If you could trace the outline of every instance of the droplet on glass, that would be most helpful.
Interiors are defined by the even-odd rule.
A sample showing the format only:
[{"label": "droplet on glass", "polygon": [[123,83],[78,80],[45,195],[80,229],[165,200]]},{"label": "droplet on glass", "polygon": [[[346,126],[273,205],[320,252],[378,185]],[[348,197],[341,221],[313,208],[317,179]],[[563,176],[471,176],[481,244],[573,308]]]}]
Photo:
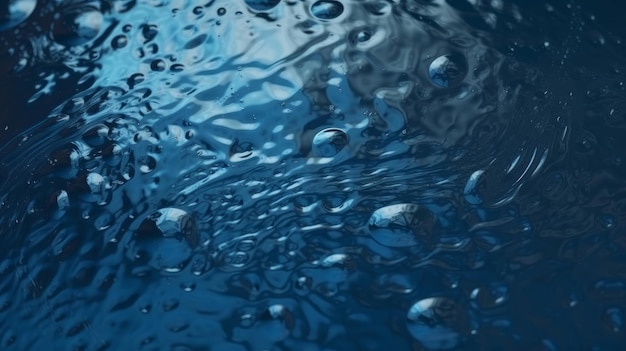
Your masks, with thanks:
[{"label": "droplet on glass", "polygon": [[338,1],[330,0],[321,0],[314,3],[311,7],[311,12],[316,18],[324,20],[330,20],[338,17],[342,14],[344,10],[344,6]]},{"label": "droplet on glass", "polygon": [[454,301],[448,298],[435,297],[423,299],[411,306],[407,314],[407,327],[410,333],[425,349],[432,350],[448,350],[457,348],[461,343],[462,335],[466,334],[468,323],[468,319],[460,305]]},{"label": "droplet on glass", "polygon": [[339,153],[348,143],[348,137],[346,133],[339,129],[324,129],[316,134],[313,140],[313,145],[314,149],[319,156],[324,157],[332,157]]},{"label": "droplet on glass", "polygon": [[250,8],[256,11],[267,11],[271,9],[277,5],[280,1],[281,0],[245,0],[245,2],[248,6]]},{"label": "droplet on glass", "polygon": [[461,83],[464,79],[468,72],[468,65],[465,57],[461,54],[456,53],[441,56],[435,59],[429,66],[428,73],[431,80],[437,87],[448,88],[453,87]]},{"label": "droplet on glass", "polygon": [[70,10],[66,13],[59,16],[54,22],[52,26],[52,35],[55,41],[66,46],[75,46],[84,44],[95,38],[98,34],[101,28],[103,20],[102,14],[95,8],[79,8]]},{"label": "droplet on glass", "polygon": [[370,234],[379,243],[385,246],[392,247],[408,247],[422,244],[429,239],[432,233],[435,219],[432,213],[428,210],[420,206],[413,204],[397,204],[384,207],[375,211],[370,218],[369,223]]},{"label": "droplet on glass", "polygon": [[0,2],[0,31],[6,30],[15,27],[27,19],[31,15],[35,8],[37,3],[36,0],[9,0]]}]

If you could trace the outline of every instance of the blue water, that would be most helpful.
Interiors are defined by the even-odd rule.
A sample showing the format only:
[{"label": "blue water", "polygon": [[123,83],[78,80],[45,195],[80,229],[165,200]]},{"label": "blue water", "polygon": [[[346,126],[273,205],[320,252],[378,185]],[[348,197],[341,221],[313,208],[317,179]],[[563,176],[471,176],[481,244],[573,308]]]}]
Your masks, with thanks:
[{"label": "blue water", "polygon": [[626,346],[626,151],[626,38],[619,4],[601,1],[413,0],[175,0],[120,0],[80,1],[6,0],[0,3],[0,350],[623,350]]}]

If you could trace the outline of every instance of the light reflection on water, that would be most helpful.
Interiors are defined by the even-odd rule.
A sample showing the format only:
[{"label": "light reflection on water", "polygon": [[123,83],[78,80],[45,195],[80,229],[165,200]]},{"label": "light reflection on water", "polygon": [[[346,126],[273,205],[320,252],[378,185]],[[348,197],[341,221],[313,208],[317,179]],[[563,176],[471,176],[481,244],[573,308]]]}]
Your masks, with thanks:
[{"label": "light reflection on water", "polygon": [[[616,349],[623,341],[626,285],[622,250],[624,169],[620,134],[624,128],[623,45],[619,37],[594,19],[588,4],[529,4],[508,1],[172,1],[131,1],[45,2],[10,0],[0,13],[1,66],[7,89],[2,102],[0,169],[0,348],[8,350],[59,349],[94,350],[133,348],[184,350],[377,350],[383,348],[427,350],[512,349]],[[602,52],[599,64],[588,52]]]}]

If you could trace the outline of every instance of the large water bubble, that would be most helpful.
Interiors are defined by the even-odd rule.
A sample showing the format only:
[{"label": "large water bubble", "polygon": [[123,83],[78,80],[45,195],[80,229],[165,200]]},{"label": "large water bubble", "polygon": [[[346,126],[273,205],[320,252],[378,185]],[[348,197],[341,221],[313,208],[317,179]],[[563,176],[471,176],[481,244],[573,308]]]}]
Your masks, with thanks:
[{"label": "large water bubble", "polygon": [[176,208],[162,208],[155,212],[144,220],[135,234],[131,249],[132,258],[137,261],[144,262],[157,269],[172,272],[181,270],[189,261],[193,253],[193,249],[199,244],[199,235],[195,220],[190,214],[183,210]]},{"label": "large water bubble", "polygon": [[397,204],[384,207],[377,210],[371,216],[369,222],[370,233],[375,240],[384,246],[393,247],[408,247],[423,244],[431,235],[435,220],[433,214],[428,210],[420,206],[413,204]]},{"label": "large water bubble", "polygon": [[103,21],[103,16],[96,8],[90,7],[85,8],[78,8],[69,10],[65,13],[58,15],[52,26],[52,33],[54,40],[63,45],[68,46],[75,46],[84,44],[95,38],[98,34],[101,28]]},{"label": "large water bubble", "polygon": [[342,14],[344,10],[344,6],[338,1],[326,0],[322,0],[314,3],[311,7],[311,12],[316,18],[324,20],[328,20],[333,19],[338,17]]},{"label": "large water bubble", "polygon": [[420,300],[411,306],[407,314],[407,327],[410,333],[425,349],[432,350],[448,350],[457,348],[461,342],[462,336],[467,333],[468,325],[468,318],[465,312],[461,306],[450,298],[433,297]]},{"label": "large water bubble", "polygon": [[455,53],[453,54],[444,55],[433,60],[429,67],[428,73],[431,80],[437,87],[448,88],[453,87],[461,83],[467,74],[468,72],[468,65],[466,59],[462,54]]},{"label": "large water bubble", "polygon": [[275,7],[281,1],[279,0],[245,0],[245,3],[252,9],[256,11],[267,11]]},{"label": "large water bubble", "polygon": [[6,30],[14,27],[20,24],[30,16],[34,10],[37,4],[36,0],[9,0],[0,2],[0,31]]},{"label": "large water bubble", "polygon": [[330,129],[325,129],[316,134],[313,140],[313,144],[314,148],[319,156],[324,157],[333,157],[343,149],[348,143],[348,136],[341,130],[332,128]]}]

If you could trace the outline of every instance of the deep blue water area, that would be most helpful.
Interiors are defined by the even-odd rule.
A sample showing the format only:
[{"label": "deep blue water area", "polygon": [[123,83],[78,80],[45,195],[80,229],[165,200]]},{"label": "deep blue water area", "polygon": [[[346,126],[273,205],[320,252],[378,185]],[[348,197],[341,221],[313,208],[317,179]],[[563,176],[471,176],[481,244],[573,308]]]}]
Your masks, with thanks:
[{"label": "deep blue water area", "polygon": [[626,350],[626,38],[625,6],[618,1],[434,0],[0,0],[0,350],[209,350],[213,351],[276,350]]}]

